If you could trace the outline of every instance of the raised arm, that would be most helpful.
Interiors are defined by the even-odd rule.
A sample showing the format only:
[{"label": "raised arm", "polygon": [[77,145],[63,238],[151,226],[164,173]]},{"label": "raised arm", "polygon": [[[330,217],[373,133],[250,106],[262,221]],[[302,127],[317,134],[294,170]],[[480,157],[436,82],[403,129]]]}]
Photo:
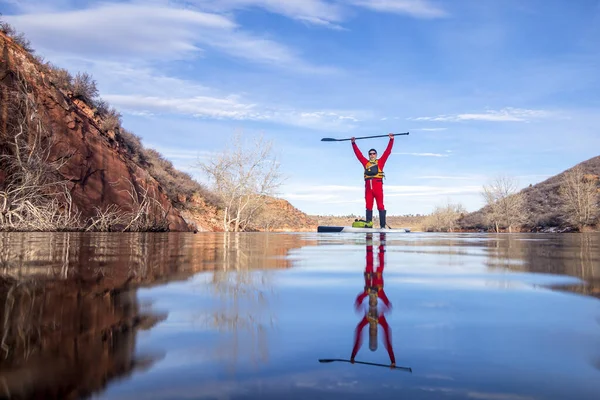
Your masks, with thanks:
[{"label": "raised arm", "polygon": [[383,315],[379,317],[379,322],[384,331],[384,345],[388,353],[392,366],[395,366],[396,363],[392,345],[392,342],[390,328],[384,316]]},{"label": "raised arm", "polygon": [[351,356],[351,362],[354,362],[354,359],[358,351],[362,344],[362,332],[363,328],[367,325],[368,321],[366,315],[365,315],[361,321],[359,323],[356,328],[355,333],[355,338],[354,345]]},{"label": "raised arm", "polygon": [[364,166],[368,161],[362,154],[352,137],[352,147],[355,154],[357,158],[361,163]]},{"label": "raised arm", "polygon": [[395,137],[390,134],[390,139],[388,144],[381,157],[378,162],[382,170],[390,154],[393,147],[394,142],[394,138]]}]

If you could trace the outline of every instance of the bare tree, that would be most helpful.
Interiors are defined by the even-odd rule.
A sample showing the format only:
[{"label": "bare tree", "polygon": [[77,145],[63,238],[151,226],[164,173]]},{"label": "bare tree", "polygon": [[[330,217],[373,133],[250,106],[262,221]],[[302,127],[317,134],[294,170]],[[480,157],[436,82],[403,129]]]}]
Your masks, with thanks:
[{"label": "bare tree", "polygon": [[488,223],[493,226],[496,232],[499,232],[501,227],[507,228],[509,232],[515,227],[525,222],[527,217],[524,195],[518,189],[517,183],[515,179],[507,176],[498,176],[488,185],[484,185],[482,194],[485,200],[487,207],[485,216]]},{"label": "bare tree", "polygon": [[599,199],[598,176],[586,174],[581,166],[577,165],[569,171],[565,172],[560,183],[559,192],[561,200],[561,217],[568,223],[578,227],[580,229],[587,225],[592,225],[600,212]]},{"label": "bare tree", "polygon": [[458,221],[466,212],[465,207],[461,204],[457,203],[455,204],[448,201],[446,205],[442,205],[436,206],[433,212],[429,215],[427,217],[424,223],[426,230],[452,232],[458,228]]},{"label": "bare tree", "polygon": [[213,185],[213,189],[219,199],[224,210],[223,225],[225,231],[240,231],[251,222],[257,213],[266,202],[269,196],[273,195],[282,182],[282,175],[279,171],[280,165],[272,151],[272,142],[265,141],[262,137],[254,138],[252,145],[246,145],[238,133],[224,151],[207,162],[198,161],[198,166],[207,174]]}]

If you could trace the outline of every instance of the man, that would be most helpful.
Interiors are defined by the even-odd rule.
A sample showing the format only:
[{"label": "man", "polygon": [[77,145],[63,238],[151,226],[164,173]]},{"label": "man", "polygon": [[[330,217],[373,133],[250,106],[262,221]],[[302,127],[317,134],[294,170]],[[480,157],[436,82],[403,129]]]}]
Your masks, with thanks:
[{"label": "man", "polygon": [[[384,285],[383,273],[385,264],[385,233],[380,233],[380,241],[378,257],[379,265],[375,271],[373,267],[373,244],[371,234],[367,234],[366,257],[366,265],[364,273],[365,282],[364,291],[359,294],[356,299],[354,305],[356,310],[359,311],[365,297],[369,298],[367,311],[366,309],[363,317],[356,327],[355,332],[354,344],[350,359],[352,364],[362,344],[362,330],[369,324],[369,348],[372,352],[377,350],[378,332],[378,328],[380,325],[384,332],[383,341],[391,362],[390,367],[394,368],[396,363],[391,338],[391,330],[385,317],[385,313],[391,310],[392,306],[383,289]],[[382,299],[383,305],[380,307],[378,303],[378,299]]]},{"label": "man", "polygon": [[394,141],[394,135],[389,133],[390,140],[387,147],[379,160],[377,157],[377,151],[371,148],[368,153],[369,159],[367,160],[362,154],[355,142],[355,137],[351,138],[352,147],[357,158],[364,168],[365,190],[366,214],[366,221],[371,223],[373,214],[373,207],[374,199],[377,203],[377,207],[379,212],[380,225],[381,229],[386,227],[386,212],[384,204],[383,185],[383,180],[384,174],[383,172],[384,166],[391,152]]}]

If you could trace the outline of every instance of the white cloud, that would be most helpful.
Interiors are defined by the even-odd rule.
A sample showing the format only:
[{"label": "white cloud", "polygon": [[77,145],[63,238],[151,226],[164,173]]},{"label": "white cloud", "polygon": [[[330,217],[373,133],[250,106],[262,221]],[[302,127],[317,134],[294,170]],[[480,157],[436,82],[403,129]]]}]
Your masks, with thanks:
[{"label": "white cloud", "polygon": [[404,14],[418,18],[435,18],[444,17],[448,15],[443,9],[435,5],[430,0],[350,0],[350,3],[359,6],[367,8],[375,11],[400,14]]},{"label": "white cloud", "polygon": [[66,53],[85,54],[99,53],[117,55],[136,55],[161,57],[170,56],[177,57],[188,53],[201,51],[194,39],[196,30],[231,30],[237,26],[232,20],[220,15],[197,12],[190,10],[129,4],[106,4],[101,6],[82,10],[25,14],[5,18],[25,33],[32,42],[54,50],[59,50]]},{"label": "white cloud", "polygon": [[207,95],[188,97],[175,97],[157,93],[153,95],[135,95],[110,94],[101,96],[111,104],[125,113],[131,113],[137,115],[155,115],[163,113],[169,113],[210,119],[260,121],[325,130],[347,130],[354,127],[353,123],[360,120],[351,111],[310,111],[300,110],[288,107],[263,105],[246,102],[238,95],[215,96]]},{"label": "white cloud", "polygon": [[218,119],[262,119],[261,114],[254,111],[255,105],[241,103],[236,96],[231,96],[220,98],[205,96],[198,96],[190,98],[176,98],[164,96],[118,95],[105,95],[103,98],[117,107],[127,110],[134,110],[154,113],[161,112],[192,115],[198,117],[206,117]]},{"label": "white cloud", "polygon": [[319,0],[222,0],[218,1],[210,0],[187,0],[192,4],[203,9],[219,12],[252,8],[261,8],[275,14],[279,14],[289,18],[308,23],[334,29],[342,29],[338,24],[344,19],[345,12],[341,5]]},{"label": "white cloud", "polygon": [[548,111],[544,110],[522,109],[508,107],[500,110],[489,110],[484,113],[470,113],[450,115],[440,115],[433,117],[423,117],[409,118],[409,120],[422,121],[433,121],[456,122],[475,120],[476,121],[505,122],[527,122],[533,119],[540,118],[546,118],[553,115]]},{"label": "white cloud", "polygon": [[281,67],[291,70],[314,73],[329,73],[337,71],[333,68],[314,66],[307,62],[291,48],[271,39],[254,35],[242,30],[231,17],[218,14],[151,4],[121,3],[109,3],[86,9],[58,12],[33,13],[4,17],[7,21],[26,34],[35,48],[61,54],[72,54],[103,59],[127,57],[131,59],[139,58],[144,60],[165,61],[201,56],[207,46],[227,55],[259,63]]},{"label": "white cloud", "polygon": [[188,2],[204,10],[209,10],[213,12],[219,12],[255,8],[260,8],[272,13],[279,14],[292,19],[323,27],[334,29],[344,29],[339,25],[350,17],[349,8],[353,6],[368,9],[379,12],[401,14],[417,18],[436,18],[448,15],[445,11],[428,0],[338,0],[334,2],[322,0],[223,0],[216,1],[212,0],[188,0]]}]

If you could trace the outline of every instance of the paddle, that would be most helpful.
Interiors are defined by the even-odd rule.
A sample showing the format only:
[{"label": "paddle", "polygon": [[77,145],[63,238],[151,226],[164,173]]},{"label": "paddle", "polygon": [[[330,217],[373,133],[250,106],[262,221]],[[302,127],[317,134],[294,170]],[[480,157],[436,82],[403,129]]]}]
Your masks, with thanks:
[{"label": "paddle", "polygon": [[[412,369],[409,367],[399,367],[397,366],[391,367],[391,365],[382,364],[366,362],[354,361],[354,363],[369,365],[385,367],[410,372],[412,373]],[[351,363],[351,361],[350,360],[342,359],[319,359],[320,364],[321,363],[328,363],[338,361]]]},{"label": "paddle", "polygon": [[[351,138],[340,139],[330,138],[322,138],[321,141],[331,142],[332,141],[344,141],[351,140]],[[390,136],[386,134],[386,135],[367,136],[363,137],[355,137],[355,140],[370,138],[386,137]],[[406,133],[401,133],[393,134],[393,136],[404,135],[409,135],[409,132],[404,132]]]}]

